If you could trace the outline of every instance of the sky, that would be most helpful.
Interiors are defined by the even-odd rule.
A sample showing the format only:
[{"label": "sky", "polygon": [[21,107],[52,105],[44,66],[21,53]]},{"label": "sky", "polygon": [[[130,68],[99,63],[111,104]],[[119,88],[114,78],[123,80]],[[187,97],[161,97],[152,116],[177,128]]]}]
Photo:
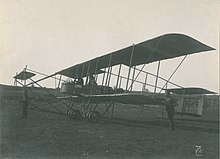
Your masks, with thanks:
[{"label": "sky", "polygon": [[[216,50],[188,56],[171,80],[173,82],[186,87],[202,87],[219,93],[219,18],[220,2],[217,0],[186,0],[182,1],[170,0],[111,0],[67,0],[63,1],[59,0],[0,0],[0,83],[13,85],[13,77],[16,73],[21,71],[26,65],[31,69],[48,74],[52,74],[63,69],[76,64],[108,53],[158,36],[169,33],[179,33],[188,35],[216,49]],[[160,76],[168,78],[181,60],[181,57],[176,59],[162,61],[161,64]],[[156,73],[156,63],[148,66],[149,71]]]}]

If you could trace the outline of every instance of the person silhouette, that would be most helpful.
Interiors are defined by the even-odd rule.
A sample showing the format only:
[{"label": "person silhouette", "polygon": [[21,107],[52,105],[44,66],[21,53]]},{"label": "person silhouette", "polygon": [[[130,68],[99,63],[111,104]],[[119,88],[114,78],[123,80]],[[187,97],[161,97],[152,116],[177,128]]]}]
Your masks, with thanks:
[{"label": "person silhouette", "polygon": [[175,101],[170,94],[171,93],[167,93],[167,94],[165,98],[165,104],[168,117],[168,118],[170,121],[170,129],[173,130],[174,130],[174,119],[175,107],[175,103],[176,105]]}]

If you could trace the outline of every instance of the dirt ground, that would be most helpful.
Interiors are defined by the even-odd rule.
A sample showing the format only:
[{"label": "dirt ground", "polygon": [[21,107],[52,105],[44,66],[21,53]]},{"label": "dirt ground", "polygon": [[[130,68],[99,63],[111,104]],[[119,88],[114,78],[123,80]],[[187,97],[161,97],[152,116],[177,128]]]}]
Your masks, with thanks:
[{"label": "dirt ground", "polygon": [[[1,141],[0,158],[24,159],[65,158],[111,158],[134,158],[163,159],[195,159],[199,158],[210,159],[216,159],[220,156],[218,155],[219,145],[219,139],[218,122],[189,120],[175,120],[175,130],[170,132],[167,119],[163,119],[157,116],[155,117],[143,118],[143,116],[152,115],[149,111],[138,115],[140,119],[135,118],[131,119],[133,111],[126,109],[120,109],[120,111],[112,121],[107,120],[96,123],[91,123],[84,119],[78,120],[71,120],[65,116],[60,116],[52,114],[38,112],[29,110],[29,118],[26,120],[21,118],[21,106],[18,101],[6,101],[1,100]],[[199,157],[195,155],[196,146],[201,146],[202,152],[202,156]]]}]

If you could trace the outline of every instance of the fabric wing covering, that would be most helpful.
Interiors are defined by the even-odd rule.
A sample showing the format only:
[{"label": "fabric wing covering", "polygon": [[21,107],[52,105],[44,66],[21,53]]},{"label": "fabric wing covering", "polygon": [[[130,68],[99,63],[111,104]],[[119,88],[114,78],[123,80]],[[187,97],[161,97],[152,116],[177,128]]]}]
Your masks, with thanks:
[{"label": "fabric wing covering", "polygon": [[[113,66],[120,64],[123,64],[127,66],[134,66],[144,64],[146,64],[157,61],[162,60],[178,57],[185,55],[197,53],[207,51],[214,50],[214,48],[208,46],[186,35],[180,34],[167,34],[160,36],[153,39],[136,44],[108,54],[93,59],[73,66],[63,70],[56,73],[61,74],[70,77],[74,78],[77,74],[83,77],[87,76],[89,74],[98,74],[103,72],[101,69],[108,67]],[[132,60],[131,60],[132,51],[133,53]]]}]

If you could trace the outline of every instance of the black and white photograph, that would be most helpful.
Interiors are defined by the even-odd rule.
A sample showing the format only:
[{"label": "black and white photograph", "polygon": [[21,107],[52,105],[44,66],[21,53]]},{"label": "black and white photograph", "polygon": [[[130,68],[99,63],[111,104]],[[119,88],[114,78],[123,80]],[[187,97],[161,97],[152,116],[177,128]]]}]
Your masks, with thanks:
[{"label": "black and white photograph", "polygon": [[219,14],[220,0],[86,0],[0,0],[0,158],[5,159],[219,159],[219,77],[220,19]]}]

